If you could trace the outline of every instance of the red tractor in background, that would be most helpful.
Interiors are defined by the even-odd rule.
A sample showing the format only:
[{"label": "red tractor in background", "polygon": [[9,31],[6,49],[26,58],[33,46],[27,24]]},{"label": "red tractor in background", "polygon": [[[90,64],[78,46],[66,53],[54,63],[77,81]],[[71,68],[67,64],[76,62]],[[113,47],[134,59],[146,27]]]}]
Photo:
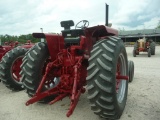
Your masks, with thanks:
[{"label": "red tractor in background", "polygon": [[3,46],[1,44],[0,47],[0,61],[5,54],[7,52],[12,49],[19,44],[18,43],[16,40],[16,42],[10,41],[12,42],[5,42]]},{"label": "red tractor in background", "polygon": [[133,53],[133,57],[136,57],[137,54],[138,56],[140,52],[147,52],[148,53],[148,57],[151,57],[151,55],[155,55],[155,49],[156,45],[154,41],[151,39],[145,38],[144,36],[144,38],[137,40],[135,44],[134,45]]},{"label": "red tractor in background", "polygon": [[23,59],[23,62],[21,66],[22,71],[21,76],[22,81],[28,95],[32,98],[26,102],[27,106],[36,102],[49,102],[49,104],[52,104],[63,99],[63,98],[68,96],[71,100],[69,109],[66,115],[69,117],[73,112],[78,102],[80,95],[87,90],[91,108],[94,113],[104,118],[108,118],[115,119],[120,118],[124,110],[127,98],[128,86],[128,80],[133,78],[134,69],[133,68],[134,65],[132,61],[128,61],[127,56],[126,50],[122,40],[117,37],[118,31],[112,28],[102,25],[94,26],[89,28],[89,23],[87,20],[83,20],[77,23],[74,30],[69,27],[74,26],[74,22],[71,20],[67,21],[62,21],[60,26],[65,28],[62,30],[62,34],[32,33],[33,37],[38,38],[45,38],[47,42],[42,42],[36,43],[34,47],[28,51]]},{"label": "red tractor in background", "polygon": [[22,59],[29,48],[30,48],[34,45],[29,39],[26,43],[20,46],[18,46],[19,44],[18,42],[14,42],[6,43],[6,41],[4,46],[0,46],[0,79],[5,85],[8,88],[15,91],[23,89],[22,84],[20,81],[20,77],[21,77],[19,73],[21,71],[20,66],[22,63]]}]

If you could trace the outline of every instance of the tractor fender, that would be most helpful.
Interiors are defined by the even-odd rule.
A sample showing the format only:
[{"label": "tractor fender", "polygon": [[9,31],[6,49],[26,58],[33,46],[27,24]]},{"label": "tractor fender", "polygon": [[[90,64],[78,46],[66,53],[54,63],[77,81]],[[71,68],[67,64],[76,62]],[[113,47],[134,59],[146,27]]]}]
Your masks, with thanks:
[{"label": "tractor fender", "polygon": [[32,44],[25,44],[18,47],[23,48],[29,49],[35,45],[36,44],[30,43]]},{"label": "tractor fender", "polygon": [[2,57],[9,51],[14,48],[13,46],[9,46],[5,45],[7,46],[3,45],[5,46],[0,46],[0,61]]},{"label": "tractor fender", "polygon": [[58,34],[44,33],[33,33],[32,36],[36,38],[45,38],[47,43],[49,52],[52,60],[55,60],[57,55],[60,51],[60,50],[64,49],[64,40],[63,36]]},{"label": "tractor fender", "polygon": [[85,33],[89,33],[88,32],[93,36],[91,37],[98,37],[113,36],[118,36],[118,30],[112,28],[102,25],[97,25],[99,26],[90,27],[85,29]]}]

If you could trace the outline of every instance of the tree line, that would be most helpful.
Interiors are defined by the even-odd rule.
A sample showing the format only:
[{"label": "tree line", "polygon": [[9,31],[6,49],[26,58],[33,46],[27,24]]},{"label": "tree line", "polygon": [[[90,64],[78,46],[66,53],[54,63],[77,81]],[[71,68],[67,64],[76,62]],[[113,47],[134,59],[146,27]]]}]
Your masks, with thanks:
[{"label": "tree line", "polygon": [[12,42],[17,41],[21,43],[25,43],[29,40],[31,40],[32,43],[40,42],[40,39],[35,38],[31,35],[33,34],[22,35],[18,36],[14,35],[10,35],[6,34],[7,35],[0,35],[1,43],[4,44],[5,42],[9,42],[14,41]]}]

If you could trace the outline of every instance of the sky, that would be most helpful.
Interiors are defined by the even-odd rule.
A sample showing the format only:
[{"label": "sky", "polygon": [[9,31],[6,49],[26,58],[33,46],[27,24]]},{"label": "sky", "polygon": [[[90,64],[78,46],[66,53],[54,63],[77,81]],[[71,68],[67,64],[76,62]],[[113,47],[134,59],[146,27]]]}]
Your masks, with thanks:
[{"label": "sky", "polygon": [[73,20],[75,24],[82,20],[89,20],[89,26],[104,25],[105,23],[105,4],[109,4],[109,22],[112,23],[112,28],[120,30],[131,30],[150,29],[154,29],[160,22],[160,0],[0,0],[0,35],[6,35],[4,34],[13,35],[31,34],[34,32],[41,32],[41,28],[43,28],[43,32],[48,33],[59,33],[64,29],[60,26],[60,22],[66,20]]}]

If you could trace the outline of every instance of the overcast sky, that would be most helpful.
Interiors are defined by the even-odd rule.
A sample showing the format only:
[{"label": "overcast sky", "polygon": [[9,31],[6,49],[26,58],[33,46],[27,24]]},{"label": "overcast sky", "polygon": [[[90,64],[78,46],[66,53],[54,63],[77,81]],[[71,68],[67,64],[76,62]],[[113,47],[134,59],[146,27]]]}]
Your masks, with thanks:
[{"label": "overcast sky", "polygon": [[50,32],[60,33],[62,29],[60,25],[60,21],[67,20],[74,20],[75,24],[81,20],[85,19],[89,21],[91,26],[105,24],[105,3],[109,4],[109,20],[112,24],[112,27],[121,30],[149,29],[156,27],[160,21],[160,0],[0,0],[0,35],[5,34],[13,35],[17,35],[28,34],[35,32],[41,32],[40,28],[43,28],[43,31],[47,33]]}]

